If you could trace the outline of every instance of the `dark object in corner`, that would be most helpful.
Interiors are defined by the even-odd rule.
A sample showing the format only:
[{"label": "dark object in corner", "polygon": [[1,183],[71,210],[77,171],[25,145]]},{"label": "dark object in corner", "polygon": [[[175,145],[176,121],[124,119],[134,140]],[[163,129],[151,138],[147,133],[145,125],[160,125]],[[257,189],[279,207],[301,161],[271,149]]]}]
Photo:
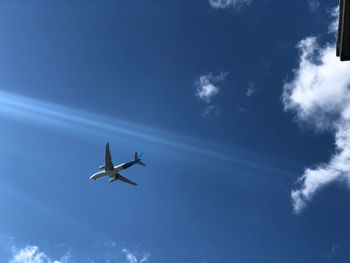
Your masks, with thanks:
[{"label": "dark object in corner", "polygon": [[340,0],[339,9],[339,13],[338,34],[337,40],[336,55],[341,58],[339,59],[342,61],[349,61],[350,59],[350,0]]}]

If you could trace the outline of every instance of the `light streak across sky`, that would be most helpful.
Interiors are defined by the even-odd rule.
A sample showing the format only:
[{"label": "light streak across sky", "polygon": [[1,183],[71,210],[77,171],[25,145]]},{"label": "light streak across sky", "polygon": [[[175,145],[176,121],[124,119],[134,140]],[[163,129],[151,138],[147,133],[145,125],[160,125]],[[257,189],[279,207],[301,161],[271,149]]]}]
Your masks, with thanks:
[{"label": "light streak across sky", "polygon": [[266,160],[255,161],[244,158],[244,151],[253,159],[260,158],[258,154],[252,153],[241,149],[227,149],[224,147],[214,145],[206,144],[197,140],[158,129],[148,127],[128,121],[118,119],[114,119],[69,107],[46,102],[36,99],[26,97],[4,91],[0,91],[0,115],[9,118],[31,123],[35,122],[45,127],[55,126],[68,129],[77,130],[81,133],[91,133],[97,135],[116,134],[146,141],[167,147],[207,157],[237,165],[241,165],[255,169],[283,173],[285,176],[288,172],[272,166],[262,163]]}]

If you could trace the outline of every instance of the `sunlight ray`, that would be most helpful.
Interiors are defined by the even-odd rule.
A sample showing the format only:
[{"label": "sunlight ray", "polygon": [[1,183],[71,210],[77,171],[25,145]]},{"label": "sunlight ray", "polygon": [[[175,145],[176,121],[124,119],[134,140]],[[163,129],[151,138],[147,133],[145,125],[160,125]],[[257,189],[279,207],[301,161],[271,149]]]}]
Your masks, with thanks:
[{"label": "sunlight ray", "polygon": [[23,118],[20,120],[32,122],[36,121],[44,126],[53,125],[64,128],[69,128],[83,132],[101,133],[106,132],[144,140],[164,146],[215,159],[220,161],[224,161],[234,165],[241,165],[259,170],[261,169],[273,172],[282,172],[286,175],[287,171],[283,171],[273,165],[268,165],[264,162],[271,163],[271,161],[256,153],[249,152],[249,151],[237,148],[226,149],[224,147],[198,141],[194,139],[153,128],[118,119],[114,119],[76,109],[22,96],[4,91],[0,91],[0,114],[5,117],[14,118]]}]

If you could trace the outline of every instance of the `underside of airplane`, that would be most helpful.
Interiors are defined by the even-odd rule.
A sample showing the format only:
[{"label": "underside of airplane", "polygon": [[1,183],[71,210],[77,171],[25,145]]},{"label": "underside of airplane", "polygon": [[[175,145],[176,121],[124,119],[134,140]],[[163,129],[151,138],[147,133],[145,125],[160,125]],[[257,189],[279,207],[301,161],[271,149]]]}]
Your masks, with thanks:
[{"label": "underside of airplane", "polygon": [[99,169],[104,171],[97,172],[89,178],[95,180],[101,177],[108,176],[112,178],[108,182],[113,182],[117,180],[120,180],[126,183],[133,185],[137,185],[136,183],[126,178],[119,174],[120,171],[128,168],[134,165],[134,164],[138,164],[143,166],[147,166],[141,161],[142,154],[143,153],[139,154],[135,151],[134,160],[129,162],[120,164],[115,166],[113,165],[109,147],[109,143],[106,144],[105,159],[105,164],[99,167]]}]

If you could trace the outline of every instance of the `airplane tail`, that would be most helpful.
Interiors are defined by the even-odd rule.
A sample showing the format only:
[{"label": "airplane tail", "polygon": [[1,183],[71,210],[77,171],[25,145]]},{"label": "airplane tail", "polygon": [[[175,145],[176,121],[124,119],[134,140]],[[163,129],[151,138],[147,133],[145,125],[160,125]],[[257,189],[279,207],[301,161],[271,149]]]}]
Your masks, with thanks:
[{"label": "airplane tail", "polygon": [[137,161],[137,163],[143,166],[146,166],[146,163],[145,165],[142,161],[141,163],[141,158],[143,154],[144,153],[137,154],[139,153],[135,152],[134,157],[134,161]]}]

